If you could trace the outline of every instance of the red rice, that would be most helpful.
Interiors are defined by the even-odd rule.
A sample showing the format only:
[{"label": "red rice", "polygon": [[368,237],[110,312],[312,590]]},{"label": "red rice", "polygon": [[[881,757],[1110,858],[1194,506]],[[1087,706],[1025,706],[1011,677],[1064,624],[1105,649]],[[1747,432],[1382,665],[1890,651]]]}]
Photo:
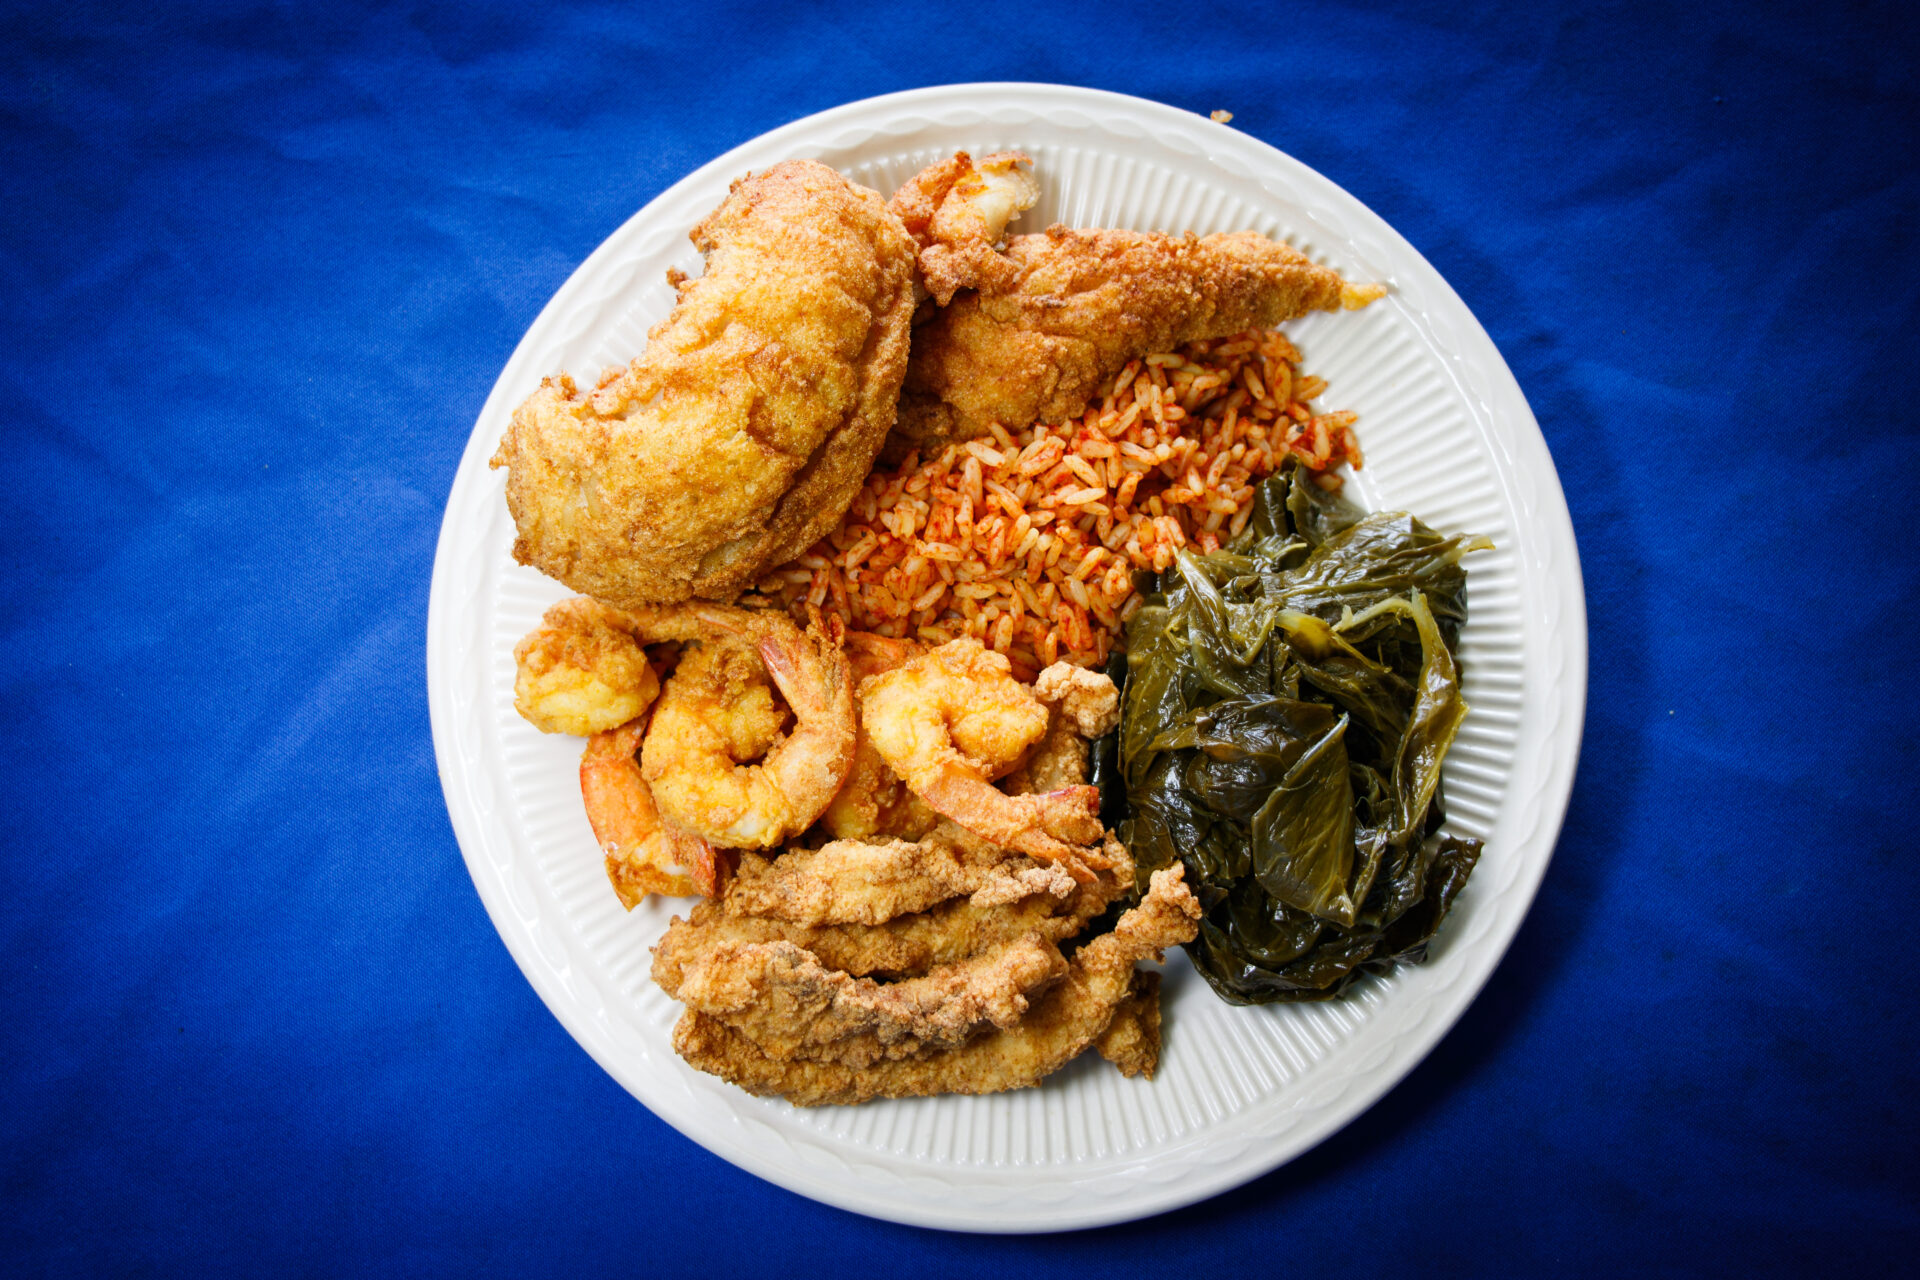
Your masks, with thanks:
[{"label": "red rice", "polygon": [[1017,676],[1029,680],[1057,658],[1096,668],[1103,664],[1137,605],[1135,571],[1166,569],[1180,545],[1211,551],[1242,531],[1258,484],[1290,454],[1326,488],[1339,488],[1338,464],[1362,465],[1351,411],[1317,414],[1309,405],[1326,384],[1298,373],[1299,353],[1279,331],[1254,331],[1132,361],[1116,376],[1106,395],[1079,418],[949,446],[938,457],[873,471],[835,532],[758,584],[759,594],[799,615],[811,605],[839,615],[854,629],[943,643],[964,633],[1009,656]]}]

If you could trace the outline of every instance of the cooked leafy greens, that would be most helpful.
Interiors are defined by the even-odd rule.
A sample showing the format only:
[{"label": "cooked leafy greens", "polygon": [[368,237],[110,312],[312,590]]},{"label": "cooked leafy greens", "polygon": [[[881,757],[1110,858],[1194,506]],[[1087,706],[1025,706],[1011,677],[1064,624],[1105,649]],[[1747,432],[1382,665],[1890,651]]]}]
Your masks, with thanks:
[{"label": "cooked leafy greens", "polygon": [[1361,972],[1419,960],[1479,857],[1479,840],[1436,836],[1443,819],[1438,787],[1442,762],[1464,716],[1454,649],[1467,610],[1463,554],[1493,545],[1482,537],[1444,537],[1404,512],[1366,514],[1294,467],[1263,483],[1242,536],[1211,555],[1181,551],[1175,565],[1149,582],[1142,606],[1130,622],[1116,768],[1129,805],[1120,833],[1132,850],[1142,887],[1152,871],[1180,860],[1207,913],[1188,953],[1217,994],[1233,1004],[1313,1000],[1335,997]]}]

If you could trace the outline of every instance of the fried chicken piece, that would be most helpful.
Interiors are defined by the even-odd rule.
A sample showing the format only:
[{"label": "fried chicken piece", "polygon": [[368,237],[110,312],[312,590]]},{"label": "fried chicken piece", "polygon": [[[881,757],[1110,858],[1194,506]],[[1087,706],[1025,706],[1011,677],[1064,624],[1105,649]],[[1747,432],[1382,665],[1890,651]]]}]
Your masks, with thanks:
[{"label": "fried chicken piece", "polygon": [[691,233],[708,260],[704,276],[679,283],[679,299],[670,317],[651,331],[645,353],[586,392],[565,374],[549,379],[517,409],[491,464],[508,469],[506,497],[517,528],[514,557],[589,595],[623,607],[689,598],[730,599],[774,565],[788,561],[833,528],[860,487],[893,420],[914,303],[914,244],[878,195],[813,161],[789,161],[735,182],[727,199]]},{"label": "fried chicken piece", "polygon": [[1192,341],[1273,326],[1311,311],[1361,307],[1385,293],[1379,285],[1356,286],[1290,247],[1251,232],[1180,236],[1119,230],[1073,230],[1056,224],[1043,233],[1010,237],[1004,256],[1016,269],[1012,286],[964,293],[915,328],[897,422],[882,457],[894,462],[914,451],[930,457],[948,444],[987,435],[989,422],[1013,430],[1077,416],[1130,359]]},{"label": "fried chicken piece", "polygon": [[957,896],[923,911],[900,915],[878,924],[847,923],[812,925],[734,912],[717,902],[698,902],[687,919],[674,919],[655,951],[655,978],[685,964],[685,958],[731,944],[786,942],[808,951],[826,968],[860,976],[913,976],[966,958],[1034,932],[1056,942],[1076,936],[1120,894],[1131,891],[1132,868],[1123,861],[1118,867],[1103,872],[1093,883],[1078,885],[1064,898],[1012,876],[1004,882],[1027,892],[1014,901],[987,903]]},{"label": "fried chicken piece", "polygon": [[920,248],[918,258],[923,284],[938,304],[945,307],[959,288],[979,288],[997,292],[1012,288],[1018,280],[1018,265],[997,251],[1008,223],[1038,201],[1038,183],[1024,166],[1031,166],[1031,158],[1019,152],[994,153],[975,163],[967,153],[959,152],[920,171],[896,192],[889,204]]},{"label": "fried chicken piece", "polygon": [[1036,931],[912,978],[888,984],[827,968],[811,953],[789,942],[722,944],[709,950],[686,953],[657,948],[652,978],[669,995],[747,1038],[768,1058],[840,1063],[855,1068],[961,1046],[985,1027],[1012,1028],[1028,1011],[1031,997],[1060,979],[1069,967],[1055,943]]},{"label": "fried chicken piece", "polygon": [[1157,1068],[1161,1039],[1160,972],[1142,969],[1134,974],[1130,991],[1116,1008],[1108,1027],[1093,1041],[1093,1048],[1118,1069],[1123,1076],[1153,1078]]},{"label": "fried chicken piece", "polygon": [[672,1044],[688,1063],[761,1096],[780,1096],[798,1105],[852,1104],[878,1097],[924,1096],[945,1093],[983,1094],[1033,1086],[1084,1050],[1107,1030],[1118,1008],[1134,994],[1134,963],[1195,937],[1201,910],[1176,866],[1153,873],[1150,890],[1139,905],[1122,916],[1112,932],[1090,941],[1075,954],[1064,977],[1031,1005],[1025,1017],[1010,1029],[989,1031],[956,1048],[920,1058],[890,1059],[856,1069],[843,1063],[772,1058],[751,1040],[710,1015],[688,1010],[675,1026]]},{"label": "fried chicken piece", "polygon": [[1014,901],[1042,892],[1063,900],[1075,891],[1076,878],[1060,866],[1043,866],[980,841],[960,838],[948,823],[914,844],[897,840],[872,845],[848,840],[833,841],[817,850],[791,850],[772,861],[745,852],[726,890],[724,902],[729,913],[768,917],[806,925],[850,923],[877,925],[957,897],[971,897],[981,906]]}]

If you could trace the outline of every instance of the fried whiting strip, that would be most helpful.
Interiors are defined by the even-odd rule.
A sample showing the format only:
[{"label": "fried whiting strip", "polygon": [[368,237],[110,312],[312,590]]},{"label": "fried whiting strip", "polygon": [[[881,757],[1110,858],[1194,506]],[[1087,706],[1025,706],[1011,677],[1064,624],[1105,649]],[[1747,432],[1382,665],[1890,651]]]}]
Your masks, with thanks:
[{"label": "fried whiting strip", "polygon": [[1032,1086],[1092,1044],[1109,1026],[1118,1007],[1133,993],[1134,962],[1194,937],[1201,911],[1176,866],[1155,873],[1143,902],[1122,916],[1113,932],[1091,941],[1076,954],[1064,978],[1031,1006],[1026,1016],[1012,1029],[987,1033],[956,1049],[919,1059],[894,1059],[856,1070],[843,1064],[772,1059],[752,1041],[711,1016],[689,1010],[674,1027],[673,1046],[688,1063],[761,1096],[781,1096],[798,1105],[848,1104],[879,1097],[924,1096],[943,1093],[982,1094]]},{"label": "fried whiting strip", "polygon": [[1156,1071],[1161,1041],[1160,972],[1143,969],[1135,973],[1129,993],[1115,1009],[1113,1019],[1093,1043],[1093,1048],[1128,1078],[1142,1076],[1151,1081]]},{"label": "fried whiting strip", "polygon": [[810,953],[788,942],[750,944],[728,943],[668,966],[655,961],[654,979],[669,995],[749,1038],[768,1058],[840,1063],[861,1070],[883,1061],[959,1047],[984,1027],[1011,1028],[1028,1012],[1030,997],[1063,977],[1069,967],[1054,943],[1035,931],[914,979],[885,984],[827,969]]},{"label": "fried whiting strip", "polygon": [[[787,942],[811,952],[823,966],[858,976],[913,976],[940,965],[953,963],[1034,931],[1056,942],[1075,936],[1131,882],[1131,873],[1124,867],[1105,873],[1064,900],[1046,891],[1028,893],[1017,901],[1001,904],[957,898],[877,924],[811,925],[728,912],[717,902],[699,902],[687,920],[675,919],[656,949],[655,972],[725,944]],[[1027,888],[1016,876],[1011,885]]]},{"label": "fried whiting strip", "polygon": [[957,897],[982,894],[981,903],[1016,901],[1039,891],[1063,899],[1074,890],[1075,879],[1064,869],[1037,865],[977,840],[955,838],[949,823],[917,844],[894,840],[879,845],[836,840],[815,851],[793,850],[772,861],[745,853],[724,897],[729,913],[762,916],[808,925],[851,923],[877,925]]}]

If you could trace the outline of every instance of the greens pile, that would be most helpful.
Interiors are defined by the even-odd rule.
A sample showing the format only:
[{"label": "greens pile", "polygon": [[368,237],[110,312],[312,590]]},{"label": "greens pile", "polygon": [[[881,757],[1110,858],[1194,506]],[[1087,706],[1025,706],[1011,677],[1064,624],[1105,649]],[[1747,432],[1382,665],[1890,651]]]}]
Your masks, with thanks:
[{"label": "greens pile", "polygon": [[1467,610],[1463,554],[1493,545],[1484,537],[1443,537],[1405,512],[1365,514],[1294,467],[1263,483],[1244,533],[1218,553],[1185,553],[1153,581],[1130,624],[1117,765],[1129,807],[1120,832],[1134,856],[1143,889],[1150,872],[1179,860],[1207,913],[1188,952],[1220,997],[1235,1004],[1331,999],[1361,972],[1419,960],[1480,856],[1479,840],[1433,837],[1443,820],[1438,787],[1442,761],[1467,710],[1460,696],[1454,649]]}]

